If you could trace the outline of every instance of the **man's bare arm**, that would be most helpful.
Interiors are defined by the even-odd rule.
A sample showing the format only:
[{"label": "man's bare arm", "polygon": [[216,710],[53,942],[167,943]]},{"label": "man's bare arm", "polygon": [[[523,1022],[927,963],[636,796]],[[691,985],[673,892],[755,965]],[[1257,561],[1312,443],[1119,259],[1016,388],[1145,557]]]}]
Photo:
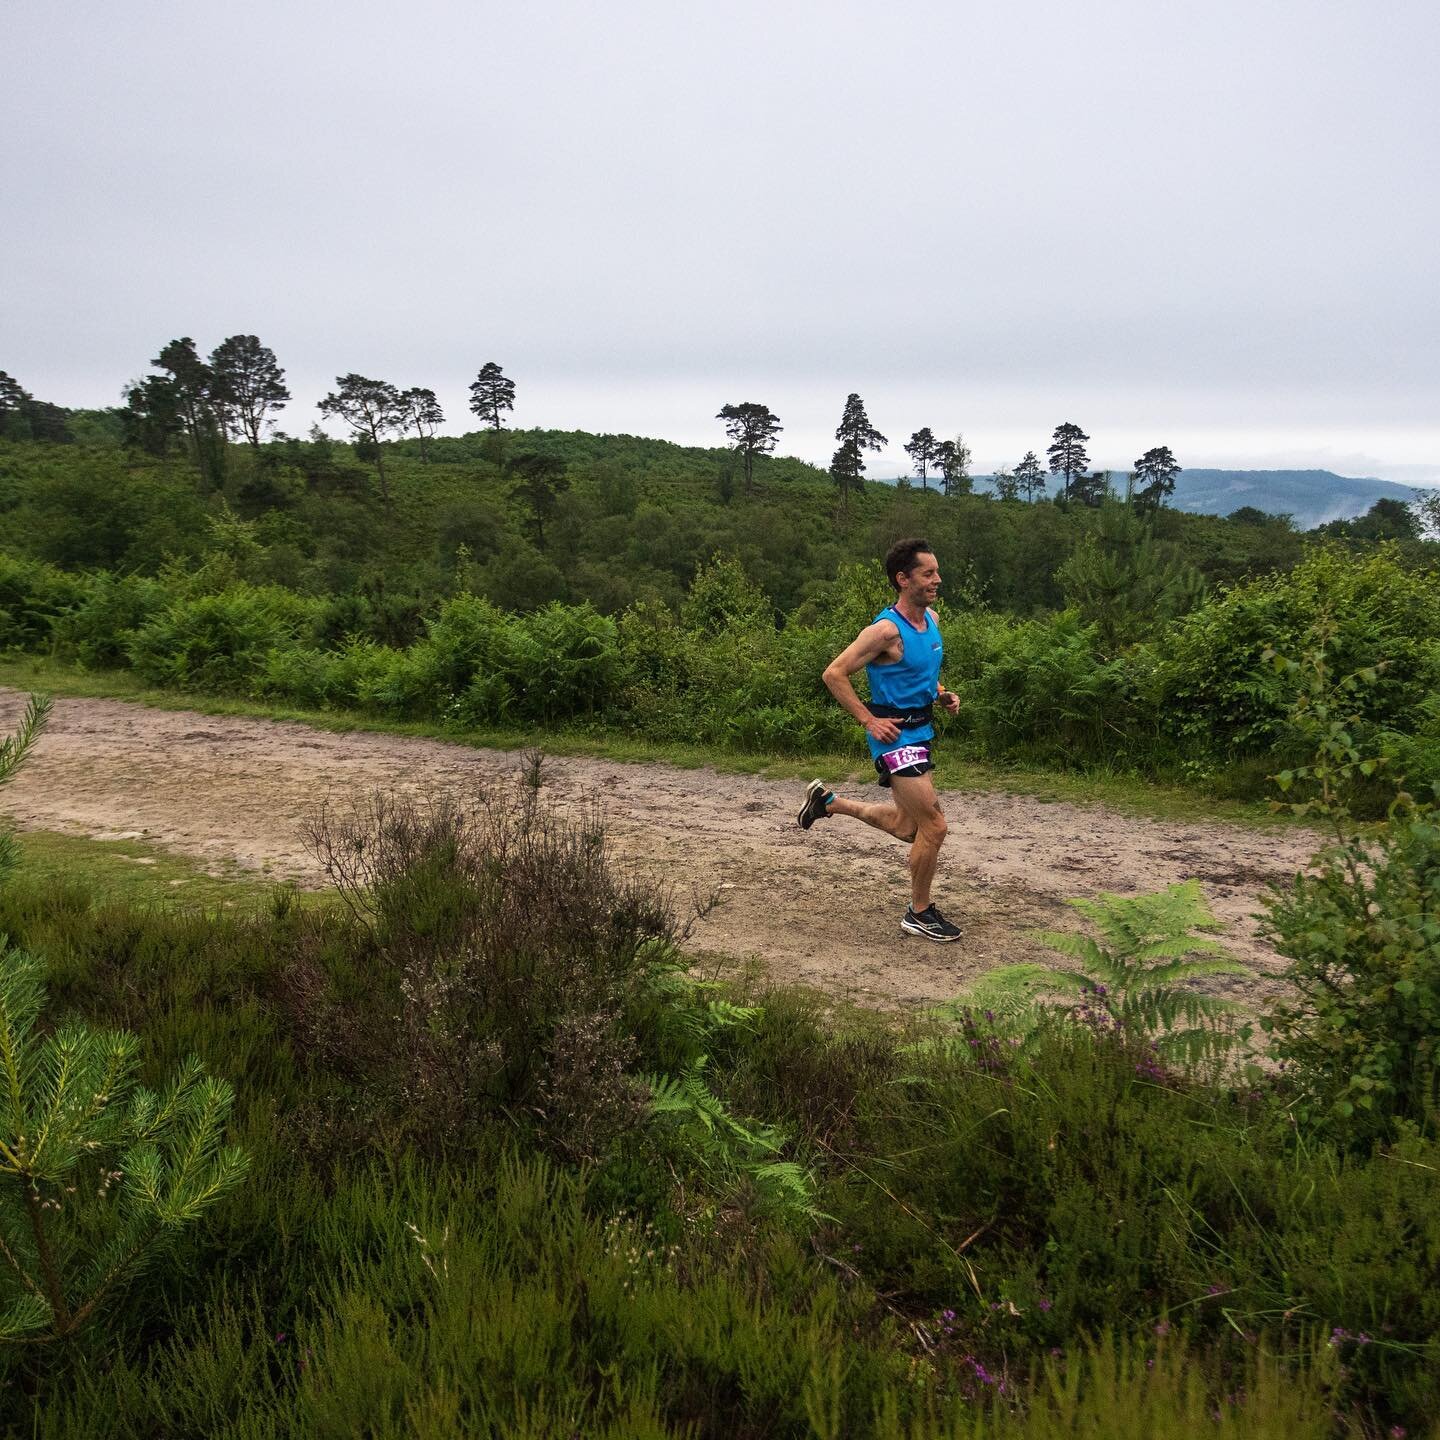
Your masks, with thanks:
[{"label": "man's bare arm", "polygon": [[866,627],[851,644],[827,666],[822,677],[827,687],[840,705],[878,742],[886,745],[899,737],[900,727],[896,721],[873,716],[854,690],[850,677],[889,649],[900,632],[893,621],[881,620]]}]

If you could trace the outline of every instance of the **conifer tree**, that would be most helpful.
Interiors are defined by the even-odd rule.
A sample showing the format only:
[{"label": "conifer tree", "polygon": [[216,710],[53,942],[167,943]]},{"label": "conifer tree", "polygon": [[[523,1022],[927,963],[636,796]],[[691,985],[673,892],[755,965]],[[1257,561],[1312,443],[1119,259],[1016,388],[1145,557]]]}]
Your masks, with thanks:
[{"label": "conifer tree", "polygon": [[1063,476],[1063,496],[1070,499],[1072,486],[1077,479],[1085,474],[1089,464],[1088,456],[1084,447],[1089,438],[1078,426],[1070,422],[1066,422],[1056,427],[1047,451],[1050,472]]},{"label": "conifer tree", "polygon": [[546,548],[545,524],[556,512],[560,495],[569,488],[564,461],[554,456],[534,453],[515,456],[509,467],[517,481],[512,491],[530,510],[530,527],[538,550]]},{"label": "conifer tree", "polygon": [[486,362],[482,367],[475,382],[469,387],[471,396],[470,409],[497,432],[502,428],[502,412],[514,410],[515,384],[504,375],[499,365],[494,362]]},{"label": "conifer tree", "polygon": [[840,444],[832,459],[831,473],[841,493],[843,506],[848,514],[849,491],[861,489],[865,464],[862,453],[867,450],[879,451],[888,441],[870,423],[862,401],[857,393],[852,392],[847,398],[841,421],[835,437]]},{"label": "conifer tree", "polygon": [[352,373],[337,378],[337,388],[317,404],[321,414],[334,416],[348,425],[356,437],[370,446],[376,462],[384,503],[389,507],[391,498],[385,473],[382,442],[385,435],[398,429],[403,422],[399,393],[393,385]]},{"label": "conifer tree", "polygon": [[1024,493],[1026,500],[1033,503],[1037,496],[1046,493],[1045,473],[1034,451],[1027,451],[1025,456],[1017,466],[1014,473],[1019,489]]},{"label": "conifer tree", "polygon": [[928,475],[930,467],[937,460],[940,447],[930,427],[925,427],[912,434],[908,443],[903,447],[914,463],[917,477],[921,480],[922,490],[928,491]]},{"label": "conifer tree", "polygon": [[[244,1153],[221,1142],[234,1094],[225,1082],[205,1076],[199,1061],[187,1060],[168,1088],[158,1094],[136,1084],[140,1041],[127,1032],[98,1030],[76,1022],[38,1028],[45,998],[42,963],[0,935],[0,1342],[64,1341],[93,1319],[105,1301],[171,1236],[239,1184],[249,1165]],[[33,695],[19,731],[0,742],[0,785],[12,777],[42,733],[50,706],[46,698]],[[14,841],[0,833],[0,885],[15,863]]]},{"label": "conifer tree", "polygon": [[1137,509],[1144,511],[1159,509],[1169,495],[1173,494],[1181,469],[1168,446],[1149,449],[1135,463],[1135,487],[1133,501]]},{"label": "conifer tree", "polygon": [[273,351],[253,335],[234,335],[225,339],[212,353],[209,360],[212,396],[231,432],[258,450],[264,430],[272,423],[271,415],[284,407],[291,397]]},{"label": "conifer tree", "polygon": [[422,463],[429,463],[428,444],[438,426],[444,424],[445,419],[443,410],[433,390],[419,387],[412,387],[400,393],[399,398],[401,426],[406,429],[413,429],[419,439]]},{"label": "conifer tree", "polygon": [[972,452],[964,440],[963,434],[958,434],[954,440],[942,442],[937,449],[937,459],[940,467],[944,492],[949,497],[973,492],[973,478],[971,474]]},{"label": "conifer tree", "polygon": [[778,417],[765,404],[746,402],[738,405],[726,404],[716,417],[726,422],[726,432],[742,459],[747,496],[752,490],[753,462],[756,455],[773,451],[783,427]]},{"label": "conifer tree", "polygon": [[199,356],[192,337],[182,337],[167,343],[150,363],[154,367],[167,373],[185,433],[189,436],[195,465],[212,486],[218,487],[224,479],[224,424],[221,413],[225,401],[216,390],[214,372]]}]

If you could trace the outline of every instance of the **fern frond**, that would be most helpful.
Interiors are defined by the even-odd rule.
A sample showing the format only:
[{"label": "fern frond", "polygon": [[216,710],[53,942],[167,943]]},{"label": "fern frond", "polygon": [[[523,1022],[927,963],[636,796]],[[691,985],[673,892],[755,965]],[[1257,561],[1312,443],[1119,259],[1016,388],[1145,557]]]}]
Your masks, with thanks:
[{"label": "fern frond", "polygon": [[1136,982],[1144,988],[1173,985],[1193,979],[1214,975],[1243,975],[1249,973],[1245,966],[1230,958],[1193,961],[1179,959],[1165,965],[1154,966],[1137,973]]},{"label": "fern frond", "polygon": [[1098,968],[1107,963],[1109,957],[1092,938],[1077,932],[1038,931],[1036,938],[1052,949],[1075,956],[1091,968]]}]

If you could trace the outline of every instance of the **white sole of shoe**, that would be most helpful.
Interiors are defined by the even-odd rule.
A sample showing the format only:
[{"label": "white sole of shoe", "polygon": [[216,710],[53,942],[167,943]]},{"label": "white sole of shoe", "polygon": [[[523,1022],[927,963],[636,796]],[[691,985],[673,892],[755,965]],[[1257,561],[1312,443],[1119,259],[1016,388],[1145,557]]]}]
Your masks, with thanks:
[{"label": "white sole of shoe", "polygon": [[962,938],[961,934],[950,935],[936,934],[922,926],[908,924],[903,919],[900,925],[902,933],[928,939],[935,943],[952,943]]}]

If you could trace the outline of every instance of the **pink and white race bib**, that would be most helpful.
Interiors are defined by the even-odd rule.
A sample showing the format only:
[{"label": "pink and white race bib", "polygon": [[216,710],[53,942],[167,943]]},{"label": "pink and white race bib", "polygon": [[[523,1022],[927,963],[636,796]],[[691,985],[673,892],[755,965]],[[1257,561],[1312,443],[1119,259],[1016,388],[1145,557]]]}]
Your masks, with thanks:
[{"label": "pink and white race bib", "polygon": [[928,763],[930,759],[930,753],[927,745],[920,744],[903,746],[891,751],[882,753],[879,759],[889,773],[893,775],[899,771],[916,765]]}]

